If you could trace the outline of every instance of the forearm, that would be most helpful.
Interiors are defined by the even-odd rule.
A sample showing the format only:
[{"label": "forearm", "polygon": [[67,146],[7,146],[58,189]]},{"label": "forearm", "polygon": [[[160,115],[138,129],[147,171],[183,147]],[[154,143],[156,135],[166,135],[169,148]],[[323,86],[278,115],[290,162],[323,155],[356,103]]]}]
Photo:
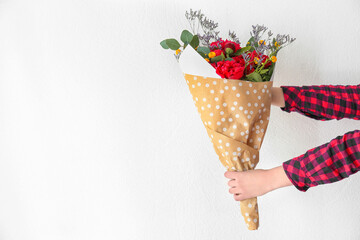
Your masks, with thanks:
[{"label": "forearm", "polygon": [[275,106],[282,107],[286,106],[285,105],[284,95],[283,91],[281,87],[272,87],[271,90],[271,97],[272,101],[271,104]]},{"label": "forearm", "polygon": [[271,191],[280,188],[293,185],[287,176],[282,165],[279,166],[268,170],[267,169],[269,188],[270,188],[269,191]]},{"label": "forearm", "polygon": [[360,170],[360,130],[354,130],[348,132],[333,139],[329,142],[309,150],[305,153],[299,156],[289,160],[283,163],[284,170],[295,187],[299,190],[305,192],[310,188],[318,185],[332,183],[346,178]]}]

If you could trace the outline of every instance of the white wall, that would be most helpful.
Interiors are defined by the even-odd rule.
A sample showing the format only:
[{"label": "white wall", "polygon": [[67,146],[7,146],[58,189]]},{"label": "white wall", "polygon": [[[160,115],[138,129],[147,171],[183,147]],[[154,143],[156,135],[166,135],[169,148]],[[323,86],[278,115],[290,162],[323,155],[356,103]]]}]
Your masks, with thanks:
[{"label": "white wall", "polygon": [[[165,38],[174,37],[178,39],[181,31],[189,27],[183,13],[191,8],[200,9],[210,18],[218,22],[222,34],[226,35],[229,29],[236,31],[243,43],[248,39],[252,24],[265,24],[275,33],[287,33],[298,39],[279,53],[274,85],[359,84],[359,38],[360,4],[358,0],[336,1],[287,1],[283,0],[233,1],[224,3],[219,1],[128,1],[73,0],[41,1],[1,0],[0,5],[0,240],[114,239],[139,240],[195,239],[199,240],[222,239],[359,239],[359,193],[360,175],[353,175],[343,181],[311,188],[305,194],[292,186],[273,191],[259,198],[260,227],[258,231],[248,231],[240,214],[239,205],[228,192],[227,180],[223,175],[226,169],[221,165],[211,145],[176,61],[171,52],[162,49],[158,43]],[[275,167],[286,161],[351,130],[360,128],[359,122],[349,119],[321,122],[293,113],[282,112],[278,107],[272,107],[270,121],[260,154],[259,168],[266,169]]]}]

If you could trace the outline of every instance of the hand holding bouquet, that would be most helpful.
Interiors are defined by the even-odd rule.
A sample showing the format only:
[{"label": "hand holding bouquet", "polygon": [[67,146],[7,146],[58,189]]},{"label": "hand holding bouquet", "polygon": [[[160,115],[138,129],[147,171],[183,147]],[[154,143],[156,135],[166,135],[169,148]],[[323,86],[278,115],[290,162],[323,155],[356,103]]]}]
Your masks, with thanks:
[{"label": "hand holding bouquet", "polygon": [[[243,48],[234,32],[229,31],[229,38],[224,40],[218,36],[219,32],[215,30],[218,24],[208,19],[199,11],[191,11],[185,15],[190,24],[192,31],[183,30],[180,37],[183,46],[175,39],[165,39],[160,43],[163,48],[175,51],[175,56],[181,67],[195,105],[221,163],[229,170],[236,171],[243,171],[254,169],[259,161],[259,151],[268,125],[270,113],[272,79],[278,51],[295,40],[287,35],[278,35],[271,39],[272,33],[268,32],[268,39],[260,39],[268,28],[258,25],[252,26],[251,37]],[[240,201],[241,212],[249,230],[256,230],[259,226],[259,219],[257,197]],[[202,33],[196,32],[195,29],[202,29]]]}]

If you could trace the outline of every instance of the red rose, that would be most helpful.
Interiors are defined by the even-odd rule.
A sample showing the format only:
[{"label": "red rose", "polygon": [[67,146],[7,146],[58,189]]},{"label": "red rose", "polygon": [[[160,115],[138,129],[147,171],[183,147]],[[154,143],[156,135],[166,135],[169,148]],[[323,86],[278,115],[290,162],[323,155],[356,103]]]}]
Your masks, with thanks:
[{"label": "red rose", "polygon": [[235,62],[239,63],[243,66],[245,66],[245,61],[242,55],[233,57],[232,58]]},{"label": "red rose", "polygon": [[218,49],[212,51],[217,55],[215,56],[218,56],[222,54],[222,51]]},{"label": "red rose", "polygon": [[224,44],[224,49],[229,48],[233,50],[234,53],[236,48],[234,43],[232,42],[228,42]]},{"label": "red rose", "polygon": [[229,46],[233,46],[234,47],[233,52],[234,50],[234,54],[237,50],[241,49],[240,44],[237,43],[229,40],[224,40],[226,41],[221,42],[221,45],[224,50],[225,50],[225,48]]},{"label": "red rose", "polygon": [[225,49],[227,48],[231,48],[234,52],[234,54],[237,50],[241,49],[240,44],[237,43],[229,40],[225,40],[225,41],[220,38],[220,40],[219,41],[215,41],[210,44],[210,49],[221,49],[224,53],[225,55]]},{"label": "red rose", "polygon": [[244,70],[244,66],[239,63],[235,61],[219,61],[218,63],[217,61],[216,73],[222,77],[222,78],[231,79],[241,79],[241,77],[243,77]]}]

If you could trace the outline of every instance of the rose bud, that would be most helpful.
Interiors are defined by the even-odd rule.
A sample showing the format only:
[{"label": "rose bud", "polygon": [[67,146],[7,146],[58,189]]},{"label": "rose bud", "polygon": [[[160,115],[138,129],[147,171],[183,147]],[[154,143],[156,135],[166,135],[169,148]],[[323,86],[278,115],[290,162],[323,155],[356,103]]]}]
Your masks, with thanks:
[{"label": "rose bud", "polygon": [[229,43],[226,43],[224,46],[225,51],[227,47],[228,48],[232,49],[233,52],[235,52],[235,48],[236,50],[235,45],[235,44],[231,42],[227,42]]}]

